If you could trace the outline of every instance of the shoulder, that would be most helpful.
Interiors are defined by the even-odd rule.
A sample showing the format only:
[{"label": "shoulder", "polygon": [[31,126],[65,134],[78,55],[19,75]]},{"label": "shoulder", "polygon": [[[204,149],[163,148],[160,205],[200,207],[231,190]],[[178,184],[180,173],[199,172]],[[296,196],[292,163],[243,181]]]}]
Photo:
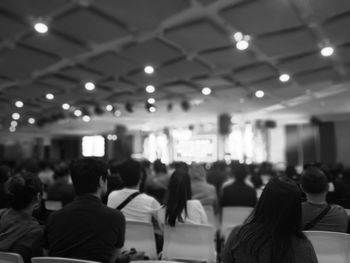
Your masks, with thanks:
[{"label": "shoulder", "polygon": [[203,207],[200,201],[195,199],[191,200],[189,200],[187,201],[187,205],[194,208],[203,209]]},{"label": "shoulder", "polygon": [[336,211],[334,212],[342,213],[346,214],[346,210],[341,206],[336,204],[332,204],[331,207],[331,211]]},{"label": "shoulder", "polygon": [[113,191],[109,194],[108,198],[114,198],[118,196],[122,193],[124,192],[122,188],[121,190],[117,190]]}]

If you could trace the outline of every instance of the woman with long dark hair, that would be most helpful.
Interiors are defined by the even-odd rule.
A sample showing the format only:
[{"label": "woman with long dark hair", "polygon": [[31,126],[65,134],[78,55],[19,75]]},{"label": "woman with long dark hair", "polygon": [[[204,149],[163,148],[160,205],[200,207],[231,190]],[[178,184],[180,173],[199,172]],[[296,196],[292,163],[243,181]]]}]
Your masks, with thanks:
[{"label": "woman with long dark hair", "polygon": [[184,223],[203,224],[207,224],[207,217],[204,209],[199,200],[192,200],[191,186],[190,177],[187,171],[181,170],[176,170],[172,175],[169,182],[168,187],[167,199],[165,205],[158,212],[158,221],[162,224],[167,224],[171,226],[175,226],[177,222]]},{"label": "woman with long dark hair", "polygon": [[302,232],[301,215],[301,193],[297,185],[289,179],[285,178],[277,178],[270,181],[266,186],[255,208],[244,224],[233,229],[227,241],[222,255],[224,263],[272,263],[276,262],[281,263],[317,263],[317,259],[311,243]]}]

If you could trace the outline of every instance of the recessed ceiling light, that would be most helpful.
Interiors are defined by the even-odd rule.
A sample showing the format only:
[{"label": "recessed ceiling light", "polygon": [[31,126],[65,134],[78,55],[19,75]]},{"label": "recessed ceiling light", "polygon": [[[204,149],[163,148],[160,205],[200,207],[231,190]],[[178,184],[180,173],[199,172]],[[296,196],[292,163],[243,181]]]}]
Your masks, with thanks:
[{"label": "recessed ceiling light", "polygon": [[84,84],[86,90],[91,91],[95,89],[95,84],[92,82],[86,82],[85,85]]},{"label": "recessed ceiling light", "polygon": [[234,38],[236,42],[241,41],[243,38],[243,34],[241,32],[237,32],[233,35],[233,39]]},{"label": "recessed ceiling light", "polygon": [[150,104],[154,104],[155,103],[155,99],[154,98],[150,98],[146,101]]},{"label": "recessed ceiling light", "polygon": [[28,121],[29,124],[35,124],[35,119],[33,118],[29,118]]},{"label": "recessed ceiling light", "polygon": [[149,108],[149,112],[153,113],[156,112],[156,107],[154,106],[150,106]]},{"label": "recessed ceiling light", "polygon": [[152,66],[148,65],[146,67],[145,65],[144,71],[146,74],[150,74],[154,73],[154,68]]},{"label": "recessed ceiling light", "polygon": [[106,110],[110,112],[111,111],[113,110],[113,106],[109,104],[109,105],[106,106]]},{"label": "recessed ceiling light", "polygon": [[82,118],[83,121],[85,122],[89,122],[91,119],[92,118],[88,115],[84,115]]},{"label": "recessed ceiling light", "polygon": [[54,98],[54,95],[52,93],[48,93],[47,95],[46,93],[46,99],[51,100],[55,99]]},{"label": "recessed ceiling light", "polygon": [[152,85],[147,85],[146,87],[146,91],[147,93],[151,93],[155,92],[155,87]]},{"label": "recessed ceiling light", "polygon": [[22,108],[24,105],[25,104],[21,101],[17,101],[16,100],[15,105],[17,108]]},{"label": "recessed ceiling light", "polygon": [[321,55],[326,57],[331,56],[334,52],[334,48],[329,46],[322,48],[321,51]]},{"label": "recessed ceiling light", "polygon": [[290,75],[288,74],[282,74],[279,76],[279,80],[282,82],[286,82],[289,81],[290,77]]},{"label": "recessed ceiling light", "polygon": [[114,114],[116,117],[120,117],[121,115],[121,111],[120,110],[116,110],[114,113]]},{"label": "recessed ceiling light", "polygon": [[12,115],[12,119],[17,120],[21,119],[20,118],[20,114],[18,113],[13,113]]},{"label": "recessed ceiling light", "polygon": [[237,42],[236,45],[237,49],[240,50],[244,50],[248,48],[249,46],[249,45],[248,41],[244,40],[241,40]]},{"label": "recessed ceiling light", "polygon": [[211,93],[211,89],[208,87],[204,87],[201,92],[202,92],[203,95],[210,95]]},{"label": "recessed ceiling light", "polygon": [[10,127],[9,128],[10,133],[11,132],[15,132],[16,130],[16,128],[12,126]]},{"label": "recessed ceiling light", "polygon": [[70,105],[68,103],[64,103],[63,105],[62,103],[62,108],[65,110],[69,110],[70,109]]},{"label": "recessed ceiling light", "polygon": [[264,91],[260,90],[258,90],[255,92],[255,96],[258,98],[263,98],[265,94],[264,95]]},{"label": "recessed ceiling light", "polygon": [[82,111],[78,109],[77,108],[74,112],[74,114],[76,117],[80,117],[82,115]]},{"label": "recessed ceiling light", "polygon": [[48,29],[48,27],[45,23],[39,22],[35,24],[34,27],[34,28],[37,32],[42,34],[47,33]]},{"label": "recessed ceiling light", "polygon": [[14,120],[12,121],[11,122],[10,126],[13,127],[17,127],[18,123],[18,122]]}]

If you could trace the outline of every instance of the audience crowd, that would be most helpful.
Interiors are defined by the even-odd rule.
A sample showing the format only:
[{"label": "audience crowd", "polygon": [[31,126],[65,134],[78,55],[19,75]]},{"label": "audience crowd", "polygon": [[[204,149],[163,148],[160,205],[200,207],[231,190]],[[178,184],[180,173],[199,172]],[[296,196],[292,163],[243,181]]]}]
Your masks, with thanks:
[{"label": "audience crowd", "polygon": [[[19,164],[4,162],[0,165],[0,251],[19,253],[23,258],[25,263],[29,263],[32,257],[45,255],[90,260],[106,263],[130,261],[130,255],[122,253],[125,237],[126,222],[131,220],[152,223],[154,227],[158,252],[162,251],[164,224],[175,228],[180,223],[195,224],[209,224],[206,208],[211,208],[219,219],[223,208],[233,206],[254,207],[253,211],[243,224],[234,228],[223,246],[218,246],[219,258],[225,263],[264,262],[317,262],[315,251],[302,231],[309,230],[329,231],[349,233],[348,225],[349,219],[345,209],[350,209],[350,168],[345,168],[340,164],[329,166],[321,164],[306,164],[301,170],[289,165],[284,169],[273,167],[270,163],[255,164],[227,163],[220,161],[210,164],[176,162],[168,166],[157,159],[153,164],[148,161],[138,161],[131,159],[120,162],[113,160],[107,163],[101,159],[91,158],[83,158],[54,164],[29,160]],[[63,207],[57,211],[50,211],[44,206],[47,201],[59,202]]]}]

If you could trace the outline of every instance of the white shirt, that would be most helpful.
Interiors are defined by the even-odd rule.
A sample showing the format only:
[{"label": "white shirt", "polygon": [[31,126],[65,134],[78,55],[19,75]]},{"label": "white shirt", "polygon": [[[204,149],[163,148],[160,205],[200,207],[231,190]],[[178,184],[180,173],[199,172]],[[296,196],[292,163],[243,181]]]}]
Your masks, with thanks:
[{"label": "white shirt", "polygon": [[[129,202],[121,211],[124,215],[127,220],[133,220],[145,222],[150,223],[152,222],[152,215],[161,207],[157,200],[147,194],[141,193]],[[107,206],[114,209],[118,206],[133,193],[139,191],[135,189],[124,188],[120,190],[114,191],[109,194],[108,199]]]},{"label": "white shirt", "polygon": [[[187,216],[185,216],[185,211],[182,212],[182,218],[184,219],[184,223],[195,224],[208,224],[208,221],[206,213],[200,201],[198,200],[188,200],[187,203]],[[157,213],[157,217],[158,221],[161,225],[164,225],[165,221],[165,207],[162,207]]]}]

